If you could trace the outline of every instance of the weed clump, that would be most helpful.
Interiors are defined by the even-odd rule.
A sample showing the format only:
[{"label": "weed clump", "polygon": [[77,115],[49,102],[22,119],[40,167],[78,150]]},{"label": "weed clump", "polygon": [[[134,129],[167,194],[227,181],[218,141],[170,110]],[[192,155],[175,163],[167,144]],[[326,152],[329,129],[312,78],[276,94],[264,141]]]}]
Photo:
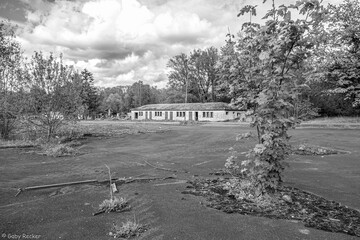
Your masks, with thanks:
[{"label": "weed clump", "polygon": [[130,209],[130,207],[127,200],[126,199],[121,197],[121,198],[114,197],[110,199],[105,199],[99,206],[99,211],[108,213],[111,212],[119,212],[124,211]]},{"label": "weed clump", "polygon": [[115,238],[127,238],[136,237],[147,230],[146,226],[138,223],[136,221],[128,220],[128,221],[124,223],[123,222],[121,226],[115,224],[114,223],[112,232],[109,233],[109,235]]},{"label": "weed clump", "polygon": [[72,144],[44,144],[42,145],[41,146],[42,150],[42,154],[46,155],[47,156],[57,157],[68,156],[73,156],[77,154],[79,154],[78,153],[77,149],[74,148]]}]

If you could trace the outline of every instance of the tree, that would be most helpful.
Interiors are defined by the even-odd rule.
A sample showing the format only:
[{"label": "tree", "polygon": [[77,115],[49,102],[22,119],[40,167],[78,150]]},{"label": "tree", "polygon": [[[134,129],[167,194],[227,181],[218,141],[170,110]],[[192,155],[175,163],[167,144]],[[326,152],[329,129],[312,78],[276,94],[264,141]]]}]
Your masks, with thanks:
[{"label": "tree", "polygon": [[360,5],[359,1],[353,0],[346,0],[341,4],[334,6],[330,5],[328,9],[328,26],[325,30],[327,38],[322,39],[322,43],[325,47],[321,49],[318,59],[317,72],[320,79],[334,86],[329,92],[337,94],[341,94],[345,95],[345,99],[352,102],[353,107],[360,107],[360,22]]},{"label": "tree", "polygon": [[218,81],[217,69],[216,65],[219,58],[218,51],[215,47],[211,47],[204,50],[196,49],[191,52],[189,56],[183,53],[175,56],[169,60],[167,67],[171,70],[168,76],[169,80],[169,88],[171,88],[173,92],[177,91],[176,96],[172,97],[173,101],[179,102],[179,98],[184,92],[184,100],[181,102],[207,102],[216,100],[216,88]]},{"label": "tree", "polygon": [[22,70],[21,68],[22,56],[20,44],[15,41],[14,28],[6,22],[2,21],[0,23],[0,136],[5,139],[9,138],[9,134],[14,127],[15,121],[21,110],[21,104],[19,104],[21,93],[21,84],[22,86],[21,75]]},{"label": "tree", "polygon": [[[289,142],[288,129],[294,127],[298,120],[289,116],[294,109],[294,104],[298,99],[300,85],[306,76],[305,60],[311,55],[311,50],[315,43],[313,35],[316,28],[322,21],[324,9],[318,0],[305,0],[299,1],[294,5],[287,6],[283,5],[276,7],[273,0],[273,8],[268,11],[264,18],[268,21],[263,25],[251,22],[251,16],[256,14],[256,6],[247,6],[242,9],[239,14],[250,13],[250,21],[244,24],[236,46],[238,59],[234,67],[230,67],[230,74],[234,76],[230,86],[235,96],[232,102],[235,106],[247,107],[253,119],[251,126],[255,127],[257,143],[246,155],[247,159],[242,161],[239,166],[235,161],[238,156],[233,154],[227,161],[225,166],[241,177],[245,177],[251,187],[246,197],[258,197],[274,191],[282,180],[281,175],[285,167],[284,161],[289,153]],[[290,10],[299,8],[299,13],[304,15],[304,19],[292,20]],[[235,192],[239,190],[239,178],[235,178],[232,185]],[[246,138],[251,134],[239,135],[239,139]]]},{"label": "tree", "polygon": [[108,108],[111,112],[116,114],[124,112],[125,107],[123,97],[116,93],[112,93],[107,97],[106,101]]},{"label": "tree", "polygon": [[100,105],[99,96],[98,96],[96,88],[94,86],[94,78],[92,73],[90,72],[85,68],[81,73],[81,90],[80,94],[85,111],[84,113],[85,117],[90,116],[94,119]]},{"label": "tree", "polygon": [[179,55],[177,55],[170,59],[167,65],[167,67],[171,69],[170,73],[168,74],[169,84],[170,87],[177,90],[185,93],[185,95],[184,102],[187,103],[188,101],[187,97],[189,92],[190,76],[189,58],[186,54],[182,53]]},{"label": "tree", "polygon": [[215,47],[211,47],[204,50],[197,49],[190,53],[190,78],[197,91],[198,97],[201,102],[215,101],[216,97],[215,92],[217,80],[217,70],[216,66],[218,59],[218,51]]},{"label": "tree", "polygon": [[77,120],[79,114],[84,110],[81,108],[80,87],[74,82],[79,82],[81,78],[80,74],[74,71],[72,67],[64,65],[61,54],[57,59],[52,53],[47,57],[45,57],[42,52],[35,52],[27,66],[27,80],[28,98],[26,112],[26,117],[29,122],[46,130],[48,139],[52,138],[59,127],[66,122],[69,121]]},{"label": "tree", "polygon": [[243,67],[240,61],[239,54],[236,50],[236,43],[234,40],[235,36],[230,33],[227,34],[227,38],[225,46],[221,47],[220,50],[219,59],[216,66],[217,70],[218,78],[218,83],[216,89],[217,98],[222,100],[224,102],[230,102],[231,100],[236,98],[237,94],[237,90],[232,87],[237,85],[233,83],[239,80],[242,76],[243,71]]}]

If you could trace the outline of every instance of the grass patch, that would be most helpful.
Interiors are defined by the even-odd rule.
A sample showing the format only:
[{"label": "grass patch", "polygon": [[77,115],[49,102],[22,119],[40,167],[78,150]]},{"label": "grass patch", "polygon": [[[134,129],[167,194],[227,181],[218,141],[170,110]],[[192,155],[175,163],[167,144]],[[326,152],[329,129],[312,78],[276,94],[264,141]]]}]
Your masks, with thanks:
[{"label": "grass patch", "polygon": [[317,118],[312,120],[306,121],[303,123],[314,124],[338,124],[343,123],[341,124],[352,123],[360,123],[360,117],[324,117],[320,118]]},{"label": "grass patch", "polygon": [[126,222],[121,224],[121,226],[114,224],[113,227],[112,231],[108,234],[111,236],[115,238],[130,238],[139,236],[139,235],[147,230],[146,226],[143,225],[136,222],[136,221],[129,220]]},{"label": "grass patch", "polygon": [[125,198],[119,197],[121,198],[114,197],[111,199],[107,199],[102,202],[99,206],[99,211],[108,213],[111,212],[120,212],[131,209],[130,208],[130,206]]}]

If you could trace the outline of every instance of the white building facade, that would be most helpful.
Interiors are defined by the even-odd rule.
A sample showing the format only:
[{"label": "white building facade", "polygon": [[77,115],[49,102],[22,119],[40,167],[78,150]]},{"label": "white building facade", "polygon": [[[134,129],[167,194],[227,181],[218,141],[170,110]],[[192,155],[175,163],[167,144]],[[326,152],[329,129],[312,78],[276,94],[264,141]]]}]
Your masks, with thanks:
[{"label": "white building facade", "polygon": [[131,120],[143,120],[166,121],[226,121],[233,120],[237,119],[241,121],[248,121],[245,115],[245,111],[238,110],[230,106],[226,103],[218,102],[213,103],[198,103],[176,104],[157,104],[145,105],[131,110]]}]

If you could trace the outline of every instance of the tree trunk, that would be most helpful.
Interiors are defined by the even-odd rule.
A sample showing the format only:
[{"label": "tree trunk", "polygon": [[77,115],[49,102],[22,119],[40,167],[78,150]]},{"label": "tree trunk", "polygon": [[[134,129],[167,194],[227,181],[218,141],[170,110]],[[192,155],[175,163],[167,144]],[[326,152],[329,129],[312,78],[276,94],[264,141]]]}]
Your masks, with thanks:
[{"label": "tree trunk", "polygon": [[53,127],[51,126],[49,126],[47,135],[47,139],[50,140],[52,136],[53,132]]}]

